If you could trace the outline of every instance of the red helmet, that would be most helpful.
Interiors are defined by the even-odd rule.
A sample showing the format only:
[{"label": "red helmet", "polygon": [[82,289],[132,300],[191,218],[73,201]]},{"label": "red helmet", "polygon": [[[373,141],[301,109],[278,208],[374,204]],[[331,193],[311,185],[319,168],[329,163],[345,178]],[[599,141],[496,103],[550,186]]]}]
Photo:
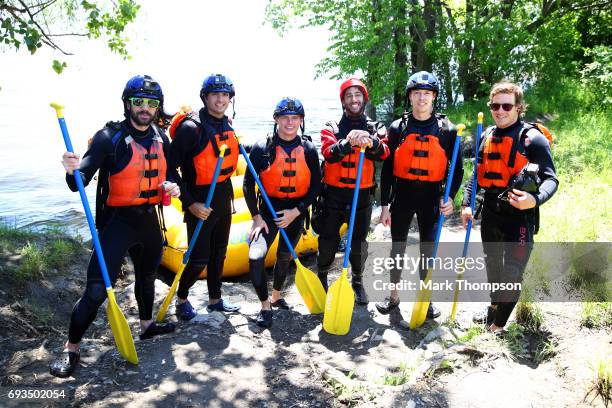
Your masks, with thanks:
[{"label": "red helmet", "polygon": [[340,99],[342,103],[344,94],[347,89],[354,86],[359,87],[364,96],[364,103],[367,103],[369,99],[368,91],[364,83],[360,80],[356,78],[349,78],[341,84],[340,89]]}]

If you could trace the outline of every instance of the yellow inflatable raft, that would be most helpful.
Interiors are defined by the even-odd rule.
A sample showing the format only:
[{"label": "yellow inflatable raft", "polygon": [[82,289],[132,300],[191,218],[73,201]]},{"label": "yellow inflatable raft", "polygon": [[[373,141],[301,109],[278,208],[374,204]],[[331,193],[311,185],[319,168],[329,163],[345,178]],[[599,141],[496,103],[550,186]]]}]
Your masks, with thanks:
[{"label": "yellow inflatable raft", "polygon": [[[234,205],[237,212],[232,216],[232,223],[223,274],[226,277],[237,276],[248,273],[249,265],[248,254],[249,248],[247,239],[253,222],[242,194],[242,179],[246,166],[244,159],[240,157],[236,176],[232,176],[232,183],[234,187],[235,197]],[[183,214],[180,199],[172,199],[172,205],[164,207],[164,217],[167,230],[166,235],[168,243],[163,249],[161,264],[175,273],[181,267],[183,256],[188,247],[187,233],[186,226],[183,221]],[[318,243],[316,236],[310,228],[302,237],[294,251],[300,256],[316,252]],[[266,258],[266,267],[273,266],[276,260],[276,251],[280,235],[274,242]],[[206,277],[206,270],[201,274],[202,278]]]}]

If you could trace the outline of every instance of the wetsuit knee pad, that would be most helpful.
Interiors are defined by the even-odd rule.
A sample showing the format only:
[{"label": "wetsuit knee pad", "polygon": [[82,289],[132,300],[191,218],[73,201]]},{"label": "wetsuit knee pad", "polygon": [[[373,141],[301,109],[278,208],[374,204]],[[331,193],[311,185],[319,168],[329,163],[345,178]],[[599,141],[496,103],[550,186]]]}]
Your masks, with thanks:
[{"label": "wetsuit knee pad", "polygon": [[249,260],[256,260],[265,258],[267,253],[268,249],[266,241],[263,236],[260,235],[257,240],[251,242],[249,249]]},{"label": "wetsuit knee pad", "polygon": [[89,282],[87,285],[86,290],[82,298],[88,302],[88,304],[95,305],[100,305],[106,300],[107,296],[106,288],[104,282],[100,281],[101,282]]}]

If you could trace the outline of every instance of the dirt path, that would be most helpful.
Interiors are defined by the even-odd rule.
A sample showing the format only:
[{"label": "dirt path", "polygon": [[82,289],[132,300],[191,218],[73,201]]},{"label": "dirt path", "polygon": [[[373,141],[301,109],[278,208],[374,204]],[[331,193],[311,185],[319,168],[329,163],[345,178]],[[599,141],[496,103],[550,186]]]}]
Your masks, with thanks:
[{"label": "dirt path", "polygon": [[[601,400],[584,399],[593,375],[588,363],[595,357],[612,351],[610,330],[590,331],[580,326],[580,305],[576,303],[543,304],[545,340],[553,344],[556,354],[540,362],[535,356],[542,342],[527,335],[518,342],[519,349],[509,347],[507,342],[483,332],[466,341],[472,313],[484,305],[475,303],[461,304],[456,327],[442,325],[450,315],[451,304],[439,304],[443,314],[436,322],[429,321],[418,331],[408,331],[400,321],[409,319],[412,305],[402,302],[399,312],[386,316],[379,315],[372,304],[355,308],[350,332],[345,336],[331,336],[322,330],[322,316],[308,315],[290,276],[286,297],[293,310],[274,312],[274,326],[269,330],[261,330],[254,324],[259,305],[248,280],[224,283],[224,295],[243,306],[240,314],[227,315],[205,312],[206,284],[202,281],[197,283],[190,298],[200,313],[191,323],[179,323],[176,333],[145,341],[135,340],[140,362],[136,367],[122,360],[115,351],[111,333],[101,312],[83,343],[81,364],[73,377],[63,380],[48,375],[48,363],[62,347],[68,310],[59,311],[57,329],[31,331],[22,324],[0,333],[1,363],[0,379],[5,390],[21,387],[63,387],[71,398],[61,402],[46,401],[47,406],[130,407],[190,407],[194,406],[285,407],[366,406],[439,407],[561,407],[603,406]],[[135,334],[137,330],[137,308],[132,294],[133,286],[128,284],[117,296]],[[52,304],[71,304],[78,294],[74,287],[56,298],[57,286],[45,293]],[[463,233],[456,227],[445,230],[445,239],[461,241]],[[168,286],[157,280],[157,305],[163,298]],[[316,259],[312,256],[304,258],[304,265],[311,267]],[[4,304],[2,315],[19,308]],[[12,404],[4,395],[0,400],[0,407]],[[174,320],[172,305],[167,316]]]}]

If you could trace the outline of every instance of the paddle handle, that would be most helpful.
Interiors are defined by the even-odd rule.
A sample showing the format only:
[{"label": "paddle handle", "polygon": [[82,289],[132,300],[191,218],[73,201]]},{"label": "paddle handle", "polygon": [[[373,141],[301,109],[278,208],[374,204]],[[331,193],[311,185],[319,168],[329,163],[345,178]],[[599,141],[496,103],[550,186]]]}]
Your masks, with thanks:
[{"label": "paddle handle", "polygon": [[[475,151],[473,172],[472,179],[472,187],[471,191],[470,204],[471,212],[473,215],[474,212],[476,195],[477,191],[477,177],[478,155],[480,140],[482,132],[483,124],[483,120],[484,116],[482,112],[478,112],[477,129],[475,143]],[[466,236],[464,242],[462,257],[466,257],[471,233],[472,223],[471,217],[468,221],[466,231]]]},{"label": "paddle handle", "polygon": [[[447,203],[450,193],[451,185],[453,177],[463,131],[466,125],[460,124],[457,127],[457,135],[454,146],[451,162],[450,168],[449,170],[444,193],[443,203]],[[441,234],[442,226],[444,219],[444,214],[440,212],[435,238],[434,248],[433,249],[432,258],[436,257],[438,247]]]},{"label": "paddle handle", "polygon": [[[93,216],[91,212],[87,197],[85,193],[83,182],[80,171],[77,168],[73,173],[75,179],[86,216],[88,224],[94,245],[97,257],[105,284],[107,290],[112,289],[112,287],[103,255]],[[58,121],[64,141],[67,151],[74,153],[74,150],[70,138],[66,123],[63,114],[63,106],[56,103],[51,103],[51,105],[56,111]]]},{"label": "paddle handle", "polygon": [[[277,215],[270,200],[253,165],[247,153],[242,144],[238,142],[240,151],[244,158],[250,171],[258,186],[260,192],[270,212],[274,219],[276,219]],[[279,230],[286,244],[294,259],[298,259],[297,255],[294,250],[293,246],[285,232],[284,229],[279,227]]]},{"label": "paddle handle", "polygon": [[356,210],[358,198],[360,190],[360,184],[361,180],[363,163],[365,152],[365,147],[361,147],[359,155],[356,179],[351,208],[351,212],[349,222],[347,239],[347,243],[345,248],[345,252],[343,265],[343,269],[347,270],[348,266],[354,226],[354,223],[356,215]]},{"label": "paddle handle", "polygon": [[[212,200],[217,183],[218,177],[220,173],[221,167],[227,146],[228,145],[223,144],[219,149],[219,155],[217,159],[212,181],[210,185],[208,193],[204,204],[206,209],[210,207]],[[189,259],[191,253],[195,247],[195,243],[198,237],[203,225],[203,219],[199,219],[190,242],[188,248],[183,257],[182,264],[186,265]]]}]

